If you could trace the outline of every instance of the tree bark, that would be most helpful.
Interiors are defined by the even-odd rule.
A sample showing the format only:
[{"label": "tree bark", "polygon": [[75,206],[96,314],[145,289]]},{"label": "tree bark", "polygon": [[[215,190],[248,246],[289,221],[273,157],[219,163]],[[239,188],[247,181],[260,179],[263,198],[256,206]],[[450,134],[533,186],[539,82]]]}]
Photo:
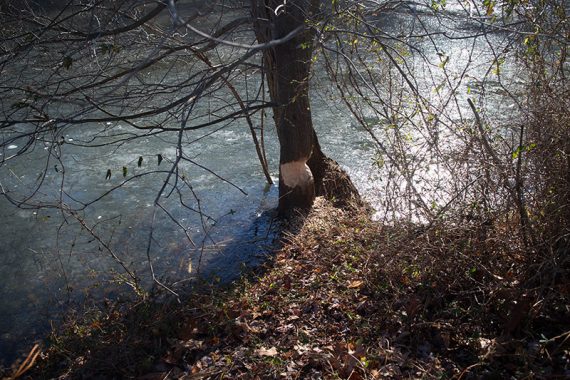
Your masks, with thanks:
[{"label": "tree bark", "polygon": [[287,215],[296,209],[307,210],[311,208],[316,195],[333,195],[323,180],[332,172],[340,174],[341,181],[335,181],[335,188],[345,188],[346,192],[358,193],[350,180],[335,163],[322,153],[313,127],[309,97],[309,81],[313,51],[314,31],[307,24],[319,9],[319,0],[252,0],[252,13],[256,37],[260,43],[265,43],[285,36],[299,28],[299,33],[287,42],[265,50],[263,56],[265,70],[271,99],[275,104],[273,112],[280,145],[279,210],[280,215]]},{"label": "tree bark", "polygon": [[313,33],[310,29],[305,27],[305,21],[309,19],[310,13],[318,8],[318,1],[312,0],[255,0],[251,2],[257,40],[262,43],[283,37],[298,28],[303,28],[296,36],[287,42],[264,51],[263,57],[270,97],[276,105],[273,109],[274,119],[276,126],[280,145],[279,210],[280,214],[288,214],[294,209],[310,209],[315,197],[315,188],[313,175],[307,164],[312,152],[314,134],[310,109],[308,80],[310,75]]}]

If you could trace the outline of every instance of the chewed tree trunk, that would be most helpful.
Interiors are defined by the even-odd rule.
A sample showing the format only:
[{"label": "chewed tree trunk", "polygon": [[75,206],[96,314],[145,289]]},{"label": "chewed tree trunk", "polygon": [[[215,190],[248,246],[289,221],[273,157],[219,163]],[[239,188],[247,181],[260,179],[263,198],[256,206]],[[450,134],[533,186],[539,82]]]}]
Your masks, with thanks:
[{"label": "chewed tree trunk", "polygon": [[[314,135],[309,102],[308,86],[312,48],[313,32],[308,28],[304,28],[291,40],[264,51],[264,63],[271,99],[276,105],[273,110],[280,146],[279,212],[283,214],[296,208],[307,209],[311,207],[315,197],[314,177],[307,163],[312,153]],[[258,0],[252,2],[255,29],[258,41],[262,43],[287,36],[291,32],[304,25],[310,11],[318,9],[318,1],[310,0],[283,1],[269,0]]]},{"label": "chewed tree trunk", "polygon": [[[316,194],[327,194],[323,181],[329,167],[339,167],[331,160],[327,159],[321,151],[313,128],[309,96],[309,81],[313,49],[314,31],[304,24],[318,11],[319,0],[252,0],[252,11],[256,36],[260,44],[282,38],[299,28],[304,27],[296,36],[286,42],[265,50],[263,57],[271,100],[276,104],[273,110],[280,146],[279,212],[283,215],[289,214],[294,209],[309,209],[312,205]],[[356,190],[348,178],[346,177],[352,189]]]}]

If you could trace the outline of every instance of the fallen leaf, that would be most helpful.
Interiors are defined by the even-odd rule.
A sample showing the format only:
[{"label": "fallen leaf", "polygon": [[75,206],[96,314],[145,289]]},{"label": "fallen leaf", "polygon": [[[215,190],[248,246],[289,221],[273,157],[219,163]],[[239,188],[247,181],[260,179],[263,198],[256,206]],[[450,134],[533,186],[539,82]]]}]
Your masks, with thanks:
[{"label": "fallen leaf", "polygon": [[275,330],[276,331],[282,334],[284,334],[294,329],[294,325],[292,324],[285,324],[287,325],[282,325],[277,327]]},{"label": "fallen leaf", "polygon": [[364,285],[364,281],[360,280],[355,280],[351,282],[350,283],[348,286],[349,289],[355,289],[360,288]]},{"label": "fallen leaf", "polygon": [[296,351],[298,355],[302,355],[308,351],[310,350],[310,346],[301,344],[298,344],[293,347],[295,351]]},{"label": "fallen leaf", "polygon": [[274,347],[267,349],[263,347],[261,347],[261,348],[255,351],[255,354],[259,356],[266,356],[273,357],[277,355],[278,353],[276,348]]}]

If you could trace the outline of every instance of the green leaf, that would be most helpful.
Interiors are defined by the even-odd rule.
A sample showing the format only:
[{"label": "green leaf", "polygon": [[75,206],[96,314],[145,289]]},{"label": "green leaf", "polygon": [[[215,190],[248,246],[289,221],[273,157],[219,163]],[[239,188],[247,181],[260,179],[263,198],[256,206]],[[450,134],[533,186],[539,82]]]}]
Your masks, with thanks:
[{"label": "green leaf", "polygon": [[491,16],[493,14],[496,3],[494,0],[484,0],[483,3],[483,4],[486,8],[486,14],[487,16]]},{"label": "green leaf", "polygon": [[512,159],[517,159],[522,153],[527,152],[527,153],[532,151],[532,150],[536,148],[536,143],[532,143],[527,146],[523,145],[522,146],[518,146],[516,150],[513,151],[511,155],[512,157]]},{"label": "green leaf", "polygon": [[444,87],[445,86],[445,82],[442,82],[436,86],[433,90],[434,93],[439,93]]},{"label": "green leaf", "polygon": [[492,71],[493,74],[498,75],[501,73],[501,67],[505,62],[505,58],[500,58],[494,61],[495,68]]},{"label": "green leaf", "polygon": [[430,5],[433,10],[436,11],[440,10],[441,9],[445,9],[446,5],[446,0],[432,0]]},{"label": "green leaf", "polygon": [[512,159],[517,159],[521,153],[523,149],[522,145],[521,147],[520,145],[516,150],[512,152]]}]

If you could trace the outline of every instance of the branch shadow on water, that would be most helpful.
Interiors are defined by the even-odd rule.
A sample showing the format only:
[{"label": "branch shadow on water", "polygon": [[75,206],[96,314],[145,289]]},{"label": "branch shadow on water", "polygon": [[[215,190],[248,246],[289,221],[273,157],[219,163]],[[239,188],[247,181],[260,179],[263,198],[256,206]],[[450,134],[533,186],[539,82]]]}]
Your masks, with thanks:
[{"label": "branch shadow on water", "polygon": [[212,238],[217,244],[205,245],[196,249],[194,261],[198,278],[203,281],[214,283],[229,284],[249,272],[258,268],[271,258],[275,250],[279,247],[282,225],[278,218],[276,206],[277,188],[273,186],[267,188],[256,210],[236,211],[232,210],[216,224],[214,231],[219,231]]}]

